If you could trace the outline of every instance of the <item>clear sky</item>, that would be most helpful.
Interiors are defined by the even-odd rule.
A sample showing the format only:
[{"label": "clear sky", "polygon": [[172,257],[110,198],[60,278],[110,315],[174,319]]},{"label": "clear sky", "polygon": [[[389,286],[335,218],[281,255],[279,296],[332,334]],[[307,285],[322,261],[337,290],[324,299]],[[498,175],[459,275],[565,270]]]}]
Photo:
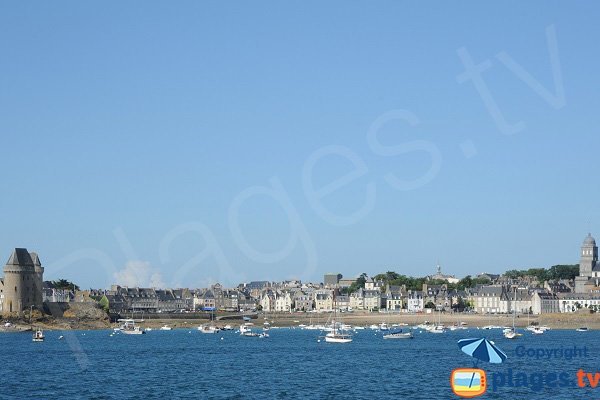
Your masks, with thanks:
[{"label": "clear sky", "polygon": [[438,259],[445,273],[460,275],[577,262],[579,247],[588,231],[600,236],[598,164],[600,106],[598,2],[414,2],[386,1],[226,2],[41,2],[4,2],[0,7],[0,132],[1,138],[0,257],[8,258],[14,246],[39,251],[47,279],[68,278],[85,287],[105,287],[113,283],[196,287],[216,280],[230,286],[244,280],[321,279],[324,272],[338,271],[347,276],[391,270],[418,277],[433,272]]}]

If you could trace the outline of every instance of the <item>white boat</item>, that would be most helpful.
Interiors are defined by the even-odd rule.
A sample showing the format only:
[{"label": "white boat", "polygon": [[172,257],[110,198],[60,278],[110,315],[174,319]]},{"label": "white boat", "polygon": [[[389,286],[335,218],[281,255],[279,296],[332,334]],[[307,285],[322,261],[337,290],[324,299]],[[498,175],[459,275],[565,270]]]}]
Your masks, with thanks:
[{"label": "white boat", "polygon": [[430,329],[429,327],[428,332],[437,334],[446,333],[447,331],[446,327],[441,322],[441,310],[439,313],[438,324],[434,326],[430,324]]},{"label": "white boat", "polygon": [[149,332],[153,330],[153,329],[149,327],[144,329],[146,330],[144,331]]},{"label": "white boat", "polygon": [[173,329],[173,328],[168,325],[163,325],[160,329],[160,330],[165,331],[169,331]]},{"label": "white boat", "polygon": [[576,330],[576,331],[581,332],[587,332],[588,330],[588,328],[586,327],[581,327],[577,329]]},{"label": "white boat", "polygon": [[446,329],[444,325],[437,325],[431,329],[428,330],[428,332],[437,334],[446,333]]},{"label": "white boat", "polygon": [[504,327],[496,325],[488,325],[481,328],[482,329],[488,330],[495,329],[504,329]]},{"label": "white boat", "polygon": [[[512,328],[507,328],[503,329],[503,334],[505,338],[510,339],[515,339],[520,336],[516,331],[515,326],[516,307],[514,305],[513,307],[512,324]],[[515,288],[514,301],[516,306],[516,297],[517,289]]]},{"label": "white boat", "polygon": [[231,325],[227,324],[229,325],[225,325],[222,329],[222,330],[227,331],[235,330],[234,329]]},{"label": "white boat", "polygon": [[199,329],[201,333],[208,334],[215,334],[220,330],[216,327],[211,325],[205,325],[198,327],[198,331]]},{"label": "white boat", "polygon": [[508,339],[515,339],[517,337],[517,333],[514,331],[509,331],[504,333],[504,337]]},{"label": "white boat", "polygon": [[120,319],[119,322],[123,322],[123,324],[120,329],[123,334],[135,335],[144,334],[145,334],[145,331],[141,330],[141,328],[140,327],[135,325],[135,321],[132,319]]},{"label": "white boat", "polygon": [[538,327],[534,328],[531,332],[533,333],[531,334],[537,335],[544,334],[545,332],[545,330],[543,330]]},{"label": "white boat", "polygon": [[527,327],[526,330],[531,331],[542,331],[544,332],[550,329],[546,326],[539,326],[531,325]]},{"label": "white boat", "polygon": [[257,333],[252,331],[251,327],[249,327],[253,324],[242,324],[240,327],[239,331],[241,336],[250,337],[258,337],[261,336]]},{"label": "white boat", "polygon": [[379,324],[379,330],[384,331],[390,330],[389,329],[388,324],[384,322],[383,322]]},{"label": "white boat", "polygon": [[388,333],[383,336],[384,339],[413,339],[414,337],[412,333],[412,331],[404,332],[401,329],[400,331],[396,331]]},{"label": "white boat", "polygon": [[42,330],[38,328],[34,333],[32,339],[33,342],[43,342],[45,338],[45,337]]},{"label": "white boat", "polygon": [[333,299],[333,303],[334,309],[333,318],[331,324],[332,330],[325,335],[325,342],[330,343],[349,343],[353,341],[352,334],[344,333],[344,324],[336,320],[337,314],[337,305],[334,293]]},{"label": "white boat", "polygon": [[348,343],[352,342],[353,339],[351,334],[345,334],[333,332],[330,332],[325,335],[325,341],[329,343]]},{"label": "white boat", "polygon": [[379,328],[379,326],[375,324],[373,324],[369,326],[369,329],[374,330],[378,330]]}]

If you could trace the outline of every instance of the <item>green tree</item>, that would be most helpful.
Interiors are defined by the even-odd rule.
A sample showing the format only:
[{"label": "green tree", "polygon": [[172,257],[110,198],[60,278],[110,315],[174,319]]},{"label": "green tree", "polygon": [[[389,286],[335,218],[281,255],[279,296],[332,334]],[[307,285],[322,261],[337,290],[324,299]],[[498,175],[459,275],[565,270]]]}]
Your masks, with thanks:
[{"label": "green tree", "polygon": [[524,275],[528,276],[532,276],[536,278],[539,282],[543,282],[548,280],[548,276],[547,271],[545,268],[531,268],[524,272]]},{"label": "green tree", "polygon": [[436,307],[434,303],[430,301],[426,303],[424,307],[427,308],[431,309],[435,309]]},{"label": "green tree", "polygon": [[463,290],[466,288],[470,288],[474,286],[473,284],[473,280],[470,275],[468,275],[462,279],[458,282],[457,287],[459,290]]},{"label": "green tree", "polygon": [[574,264],[570,265],[555,265],[549,268],[547,275],[548,279],[554,280],[565,279],[572,280],[579,275],[579,264]]},{"label": "green tree", "polygon": [[515,270],[507,270],[503,275],[511,279],[515,279],[519,278],[523,276],[523,271]]},{"label": "green tree", "polygon": [[480,285],[486,285],[491,284],[491,281],[489,279],[485,278],[473,278],[472,281],[473,286]]},{"label": "green tree", "polygon": [[61,279],[57,280],[51,281],[52,285],[57,289],[66,290],[71,290],[76,291],[80,290],[79,286],[65,279]]},{"label": "green tree", "polygon": [[107,313],[109,312],[109,301],[105,294],[101,298],[98,303],[103,310]]},{"label": "green tree", "polygon": [[348,294],[353,293],[357,291],[361,288],[364,288],[368,276],[366,273],[362,273],[357,279],[356,281],[351,284],[348,288],[344,288],[339,291],[343,294]]}]

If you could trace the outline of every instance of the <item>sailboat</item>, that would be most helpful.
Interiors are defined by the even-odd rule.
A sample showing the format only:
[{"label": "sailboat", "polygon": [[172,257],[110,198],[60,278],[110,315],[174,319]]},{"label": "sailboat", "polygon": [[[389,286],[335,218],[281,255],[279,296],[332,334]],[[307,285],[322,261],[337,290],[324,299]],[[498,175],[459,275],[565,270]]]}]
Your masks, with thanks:
[{"label": "sailboat", "polygon": [[210,319],[211,323],[202,325],[197,328],[201,333],[208,334],[213,334],[218,333],[220,329],[215,326],[213,322],[215,319],[214,310],[215,309],[211,310]]},{"label": "sailboat", "polygon": [[515,327],[515,323],[516,305],[516,294],[517,292],[515,287],[514,301],[513,310],[512,328],[506,329],[505,329],[503,333],[505,338],[510,339],[516,339],[521,334],[517,334]]},{"label": "sailboat", "polygon": [[412,331],[405,332],[401,329],[397,331],[393,331],[383,336],[384,339],[413,339],[414,337]]},{"label": "sailboat", "polygon": [[340,328],[338,328],[337,313],[337,305],[334,291],[333,298],[333,306],[334,310],[332,324],[332,330],[325,335],[325,342],[332,343],[348,343],[352,342],[352,335],[347,333],[341,333],[343,332],[341,328],[342,324],[338,324]]},{"label": "sailboat", "polygon": [[441,309],[439,312],[438,324],[428,330],[428,332],[437,334],[446,333],[446,329],[444,325],[442,324],[441,323]]}]

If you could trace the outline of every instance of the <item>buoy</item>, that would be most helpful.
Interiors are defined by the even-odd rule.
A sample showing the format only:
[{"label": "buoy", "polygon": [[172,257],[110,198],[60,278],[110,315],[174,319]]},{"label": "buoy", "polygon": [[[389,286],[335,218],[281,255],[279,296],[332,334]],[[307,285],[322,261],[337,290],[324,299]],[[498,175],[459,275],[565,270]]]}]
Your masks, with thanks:
[{"label": "buoy", "polygon": [[220,340],[224,340],[223,336],[222,338],[221,336]]},{"label": "buoy", "polygon": [[320,339],[316,341],[319,343],[322,341]]}]

